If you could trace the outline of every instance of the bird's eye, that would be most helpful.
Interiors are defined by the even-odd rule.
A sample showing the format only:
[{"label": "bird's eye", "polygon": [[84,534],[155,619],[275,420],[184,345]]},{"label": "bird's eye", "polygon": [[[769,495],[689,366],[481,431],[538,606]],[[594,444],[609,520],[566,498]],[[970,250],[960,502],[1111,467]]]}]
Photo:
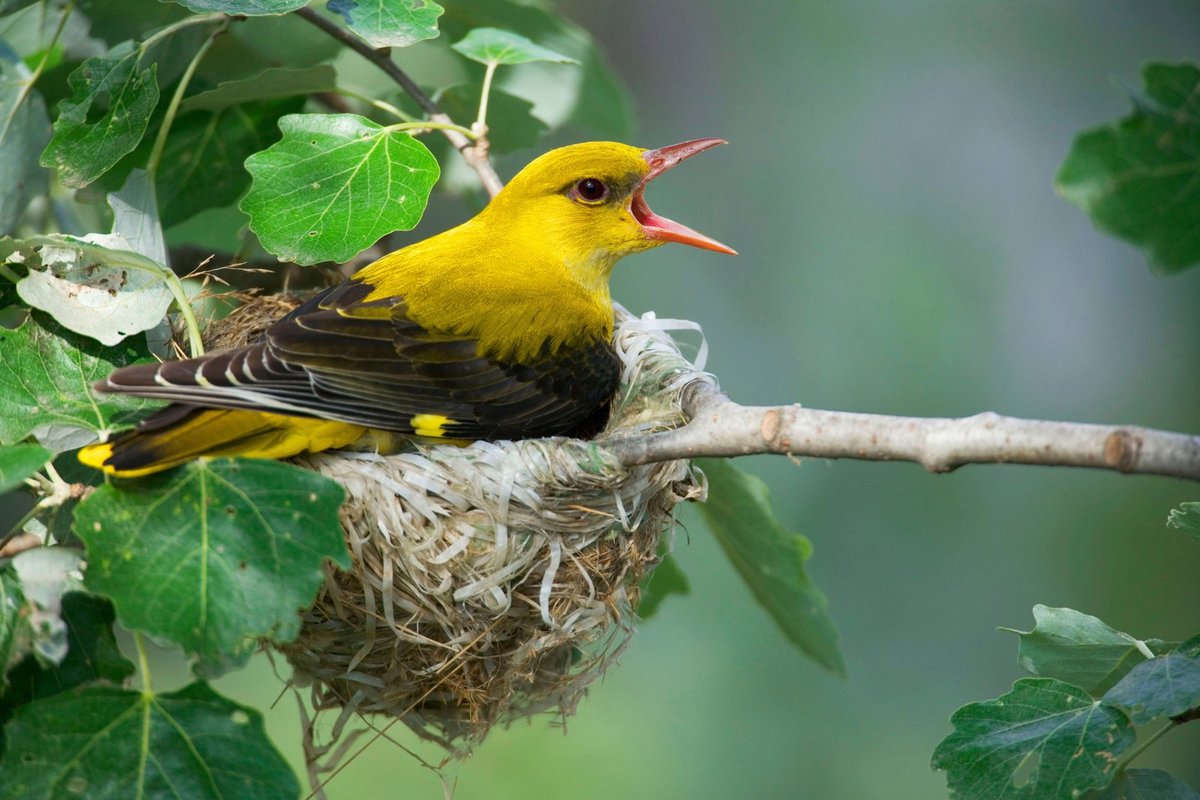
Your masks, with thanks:
[{"label": "bird's eye", "polygon": [[608,187],[601,180],[594,178],[586,178],[579,181],[573,188],[572,194],[578,199],[588,203],[595,203],[603,200],[608,195]]}]

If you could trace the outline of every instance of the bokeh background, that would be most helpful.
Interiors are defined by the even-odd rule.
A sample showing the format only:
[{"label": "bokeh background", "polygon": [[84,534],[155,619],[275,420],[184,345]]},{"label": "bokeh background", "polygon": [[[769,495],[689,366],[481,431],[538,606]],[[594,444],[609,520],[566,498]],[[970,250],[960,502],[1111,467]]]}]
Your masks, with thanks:
[{"label": "bokeh background", "polygon": [[[690,162],[653,188],[652,207],[739,248],[737,259],[670,246],[622,263],[614,279],[615,296],[632,309],[701,321],[712,349],[710,366],[734,398],[747,403],[798,402],[818,408],[920,415],[967,415],[978,411],[1200,431],[1200,269],[1172,277],[1154,276],[1139,251],[1094,230],[1086,216],[1055,196],[1052,179],[1076,132],[1123,115],[1147,60],[1200,60],[1200,8],[1181,0],[973,2],[962,0],[724,3],[717,0],[571,0],[558,7],[597,36],[632,96],[637,145],[652,147],[701,136],[723,136],[732,144]],[[1194,483],[1044,468],[977,466],[935,477],[912,465],[759,459],[741,462],[770,484],[779,517],[816,543],[810,571],[829,596],[851,675],[844,681],[825,673],[787,644],[739,581],[694,512],[684,510],[676,557],[693,582],[690,597],[669,599],[563,731],[545,719],[494,732],[472,758],[444,772],[456,798],[934,798],[945,796],[945,780],[927,765],[955,707],[1002,694],[1018,676],[1015,636],[996,627],[1031,628],[1034,603],[1078,608],[1141,637],[1180,639],[1200,630],[1200,548],[1163,526],[1169,508],[1200,496]],[[328,786],[330,798],[441,797],[440,779],[393,743],[380,739]],[[1168,768],[1200,788],[1200,724],[1171,733],[1137,763]],[[219,691],[262,706],[280,691],[269,664],[260,658],[251,670],[219,681]],[[301,769],[294,704],[285,696],[269,714],[270,733]],[[419,236],[464,218],[468,204],[437,197]],[[391,734],[429,760],[440,755],[396,727]],[[500,163],[506,177],[534,153],[524,151]],[[165,656],[155,684],[168,683],[173,661]]]}]

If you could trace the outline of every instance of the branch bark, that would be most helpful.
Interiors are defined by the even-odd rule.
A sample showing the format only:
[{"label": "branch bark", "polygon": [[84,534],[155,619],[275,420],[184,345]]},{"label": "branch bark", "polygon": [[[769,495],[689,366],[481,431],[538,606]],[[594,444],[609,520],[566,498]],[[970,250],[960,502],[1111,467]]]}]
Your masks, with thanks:
[{"label": "branch bark", "polygon": [[1119,426],[1019,419],[988,412],[965,418],[919,418],[808,409],[796,405],[771,407],[738,405],[721,392],[710,380],[694,380],[683,392],[683,411],[690,421],[678,429],[606,442],[606,446],[626,465],[704,456],[723,457],[769,453],[800,457],[914,461],[933,473],[945,473],[969,463],[1007,463],[1095,468],[1127,473],[1161,475],[1200,481],[1200,437],[1134,426]]},{"label": "branch bark", "polygon": [[[299,8],[295,13],[361,55],[384,72],[420,105],[432,122],[453,124],[453,120],[393,61],[388,52],[374,49],[358,37],[334,23],[312,7]],[[489,196],[495,197],[503,186],[489,159],[486,138],[482,137],[475,142],[459,131],[444,129],[441,131],[476,173]]]}]

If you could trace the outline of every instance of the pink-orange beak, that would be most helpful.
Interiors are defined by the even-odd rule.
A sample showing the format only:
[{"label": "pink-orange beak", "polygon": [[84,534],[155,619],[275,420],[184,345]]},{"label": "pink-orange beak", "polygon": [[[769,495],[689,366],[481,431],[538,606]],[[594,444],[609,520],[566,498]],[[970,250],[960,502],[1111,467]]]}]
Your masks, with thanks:
[{"label": "pink-orange beak", "polygon": [[643,197],[644,191],[649,182],[682,161],[705,150],[727,142],[717,138],[702,138],[647,151],[642,154],[649,166],[649,171],[631,195],[630,211],[642,226],[648,238],[682,243],[700,248],[733,255],[737,254],[735,250],[682,224],[657,215],[650,210]]}]

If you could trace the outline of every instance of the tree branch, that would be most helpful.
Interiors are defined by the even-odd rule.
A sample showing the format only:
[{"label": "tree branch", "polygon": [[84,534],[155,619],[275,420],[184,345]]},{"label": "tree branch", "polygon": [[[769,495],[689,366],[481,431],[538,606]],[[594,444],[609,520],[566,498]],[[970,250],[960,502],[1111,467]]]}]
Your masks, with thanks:
[{"label": "tree branch", "polygon": [[807,409],[799,406],[758,407],[735,404],[709,380],[696,379],[684,390],[683,409],[690,421],[678,429],[611,441],[605,445],[626,465],[705,456],[725,457],[767,453],[816,458],[914,461],[934,473],[948,472],[968,463],[1006,463],[1087,467],[1129,473],[1163,475],[1200,481],[1200,437],[1146,428],[1019,419],[988,412],[965,418],[918,418]]},{"label": "tree branch", "polygon": [[[350,32],[342,28],[311,7],[303,7],[294,12],[323,31],[357,52],[384,72],[419,104],[433,122],[454,124],[452,119],[395,63],[386,51],[376,50]],[[461,132],[442,128],[442,133],[460,153],[469,165],[477,174],[483,186],[492,198],[497,195],[503,186],[489,159],[486,138],[481,137],[474,142]]]}]

